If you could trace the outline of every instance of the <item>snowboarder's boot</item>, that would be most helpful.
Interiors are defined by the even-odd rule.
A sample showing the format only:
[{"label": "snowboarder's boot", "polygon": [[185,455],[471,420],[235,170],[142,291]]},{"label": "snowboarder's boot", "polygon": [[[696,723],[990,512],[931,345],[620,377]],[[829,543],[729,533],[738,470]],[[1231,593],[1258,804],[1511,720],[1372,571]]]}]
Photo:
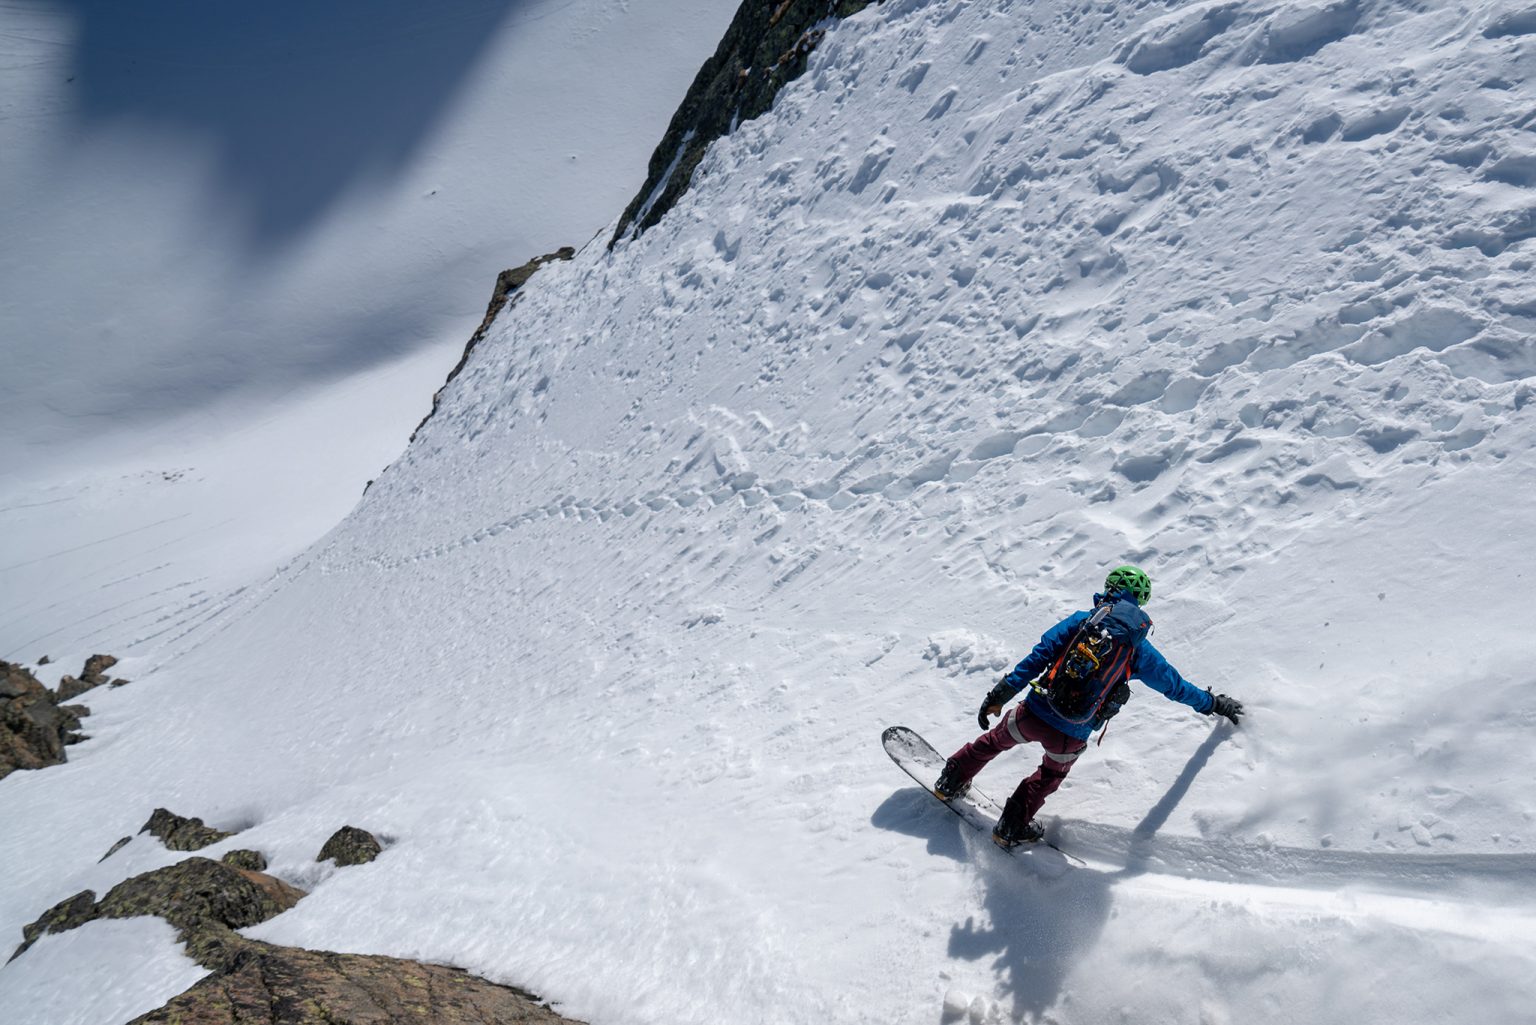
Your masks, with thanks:
[{"label": "snowboarder's boot", "polygon": [[1035,820],[1020,821],[1023,815],[1018,814],[1011,800],[994,829],[992,836],[995,843],[1007,850],[1028,843],[1036,843],[1044,838],[1044,828]]},{"label": "snowboarder's boot", "polygon": [[935,795],[942,801],[947,802],[956,798],[964,797],[970,790],[971,784],[969,780],[960,780],[956,778],[956,760],[952,758],[946,762],[945,767],[935,783],[933,788]]}]

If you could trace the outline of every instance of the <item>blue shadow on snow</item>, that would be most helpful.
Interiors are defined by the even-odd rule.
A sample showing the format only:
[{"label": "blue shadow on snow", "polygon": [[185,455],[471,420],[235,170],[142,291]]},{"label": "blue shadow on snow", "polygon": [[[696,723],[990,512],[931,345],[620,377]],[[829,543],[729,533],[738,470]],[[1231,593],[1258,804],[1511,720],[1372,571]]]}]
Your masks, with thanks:
[{"label": "blue shadow on snow", "polygon": [[[1112,871],[1078,867],[1055,876],[1030,863],[1035,854],[1027,852],[1014,856],[993,848],[985,838],[972,849],[964,840],[969,828],[920,787],[906,787],[893,794],[877,808],[870,822],[876,827],[926,839],[929,854],[975,862],[983,889],[984,920],[973,917],[952,928],[949,949],[951,957],[974,961],[991,956],[998,981],[998,997],[1012,1002],[1012,1016],[1038,1015],[1056,1005],[1069,975],[1085,962],[1109,918],[1113,887],[1119,880],[1145,871],[1145,860],[1136,849],[1136,841],[1149,844],[1186,795],[1218,746],[1232,734],[1230,729],[1214,729],[1187,762],[1166,793],[1131,832],[1133,846],[1124,868]],[[994,779],[1004,775],[993,769]]]},{"label": "blue shadow on snow", "polygon": [[461,0],[429,6],[409,0],[243,3],[167,0],[147,4],[105,0],[56,0],[56,6],[74,17],[78,31],[70,70],[80,118],[88,125],[117,121],[180,133],[214,148],[219,198],[246,214],[251,250],[256,254],[297,236],[355,186],[400,171],[427,140],[504,21],[517,10],[542,7],[540,0]]}]

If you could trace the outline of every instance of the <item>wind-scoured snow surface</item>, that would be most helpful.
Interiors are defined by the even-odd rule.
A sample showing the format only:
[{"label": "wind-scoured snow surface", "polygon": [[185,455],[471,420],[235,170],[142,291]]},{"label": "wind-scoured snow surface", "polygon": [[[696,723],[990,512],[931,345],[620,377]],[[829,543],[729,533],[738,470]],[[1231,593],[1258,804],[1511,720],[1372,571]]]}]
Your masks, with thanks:
[{"label": "wind-scoured snow surface", "polygon": [[[681,204],[640,239],[542,271],[445,395],[445,406],[342,526],[280,573],[129,652],[133,686],[100,694],[69,765],[4,781],[0,934],[11,935],[53,901],[175,858],[142,837],[99,866],[99,854],[161,804],[245,831],[220,847],[257,847],[312,896],[251,934],[286,943],[441,960],[543,993],[565,1013],[599,1023],[937,1021],[1289,1023],[1514,1022],[1536,999],[1536,808],[1529,700],[1536,643],[1518,611],[1531,584],[1536,210],[1532,13],[1521,5],[920,3],[891,1],[837,25],[772,112],[714,146]],[[881,727],[903,722],[947,752],[975,735],[974,708],[997,676],[1126,560],[1150,571],[1157,644],[1192,681],[1242,698],[1251,715],[1234,731],[1142,689],[1047,806],[1061,844],[1089,862],[1063,874],[1002,854],[910,783],[878,747]],[[336,871],[311,859],[343,821],[375,830],[388,845],[373,865]],[[977,783],[1002,798],[1036,760],[1027,748],[997,760]]]}]

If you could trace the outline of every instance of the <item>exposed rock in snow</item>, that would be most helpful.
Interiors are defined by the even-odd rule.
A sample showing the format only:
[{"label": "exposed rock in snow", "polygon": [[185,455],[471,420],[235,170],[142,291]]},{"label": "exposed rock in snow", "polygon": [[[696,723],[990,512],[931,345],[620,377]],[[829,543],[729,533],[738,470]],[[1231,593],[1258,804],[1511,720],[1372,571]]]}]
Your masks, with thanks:
[{"label": "exposed rock in snow", "polygon": [[56,692],[58,700],[70,700],[93,688],[97,684],[89,684],[75,676],[66,674],[61,679]]},{"label": "exposed rock in snow", "polygon": [[79,677],[66,674],[62,677],[56,690],[56,696],[59,701],[67,701],[98,686],[108,683],[115,687],[124,685],[130,681],[119,678],[110,679],[104,674],[106,670],[117,664],[118,659],[112,655],[95,654],[88,658]]},{"label": "exposed rock in snow", "polygon": [[89,686],[95,686],[108,681],[104,672],[116,665],[119,661],[115,656],[103,654],[93,654],[87,660],[80,677],[81,682]]},{"label": "exposed rock in snow", "polygon": [[118,851],[131,842],[132,836],[124,836],[115,842],[99,860],[98,863],[105,861]]},{"label": "exposed rock in snow", "polygon": [[483,320],[466,344],[460,359],[450,371],[443,385],[434,394],[431,409],[411,435],[412,440],[438,408],[442,392],[459,374],[500,313],[518,298],[517,293],[541,267],[551,262],[571,260],[575,254],[574,248],[567,246],[548,254],[533,258],[518,267],[502,271],[498,276]]},{"label": "exposed rock in snow", "polygon": [[54,906],[23,930],[24,941],[11,958],[21,956],[42,934],[63,932],[99,918],[129,918],[144,915],[158,915],[177,927],[193,958],[208,967],[217,967],[233,935],[228,931],[260,923],[294,906],[306,894],[281,880],[263,873],[244,870],[197,856],[160,869],[134,876],[112,888],[99,902],[91,890],[83,891]]},{"label": "exposed rock in snow", "polygon": [[247,849],[241,849],[228,852],[220,859],[222,863],[238,869],[255,872],[264,872],[268,866],[266,857],[259,851]]},{"label": "exposed rock in snow", "polygon": [[449,1025],[494,1022],[554,1023],[567,1021],[524,990],[492,983],[455,968],[386,957],[313,951],[273,945],[245,938],[234,931],[269,919],[296,905],[306,894],[274,876],[232,865],[234,861],[265,863],[256,851],[238,851],[226,856],[224,864],[198,857],[134,877],[116,886],[99,902],[89,889],[59,903],[23,929],[24,941],[11,958],[21,957],[41,936],[74,930],[96,920],[159,916],[174,926],[189,956],[213,973],[164,1006],[133,1020],[143,1023],[303,1025],[339,1021]]},{"label": "exposed rock in snow", "polygon": [[647,180],[625,210],[609,243],[610,247],[632,230],[637,234],[657,223],[686,191],[703,156],[713,142],[770,109],[779,90],[805,72],[809,55],[825,35],[828,21],[846,17],[868,6],[868,0],[780,0],[770,3],[743,2],[714,55],[701,68],[649,161]]},{"label": "exposed rock in snow", "polygon": [[369,832],[352,826],[343,826],[326,841],[316,859],[317,861],[332,860],[339,866],[351,866],[371,862],[381,853],[382,847],[376,838]]},{"label": "exposed rock in snow", "polygon": [[188,818],[177,815],[164,808],[156,808],[139,832],[147,832],[159,839],[167,849],[175,851],[196,851],[219,842],[235,834],[231,832],[223,832],[208,826],[199,817]]},{"label": "exposed rock in snow", "polygon": [[394,1023],[401,1025],[482,1025],[487,1022],[550,1025],[569,1022],[527,991],[490,982],[455,968],[388,957],[313,951],[242,940],[228,968],[214,973],[162,1007],[132,1020],[129,1025],[314,1025],[325,1022]]},{"label": "exposed rock in snow", "polygon": [[65,762],[65,746],[85,738],[79,733],[80,721],[90,711],[83,705],[59,705],[59,696],[47,689],[30,670],[21,665],[0,661],[0,779],[19,769],[34,769]]}]

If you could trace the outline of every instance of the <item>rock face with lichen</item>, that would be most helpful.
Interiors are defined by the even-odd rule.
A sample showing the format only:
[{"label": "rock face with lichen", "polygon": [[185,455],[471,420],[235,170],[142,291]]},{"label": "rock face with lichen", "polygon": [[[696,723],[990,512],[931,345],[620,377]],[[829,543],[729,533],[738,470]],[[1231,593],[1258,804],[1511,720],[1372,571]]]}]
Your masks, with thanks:
[{"label": "rock face with lichen", "polygon": [[220,859],[222,863],[236,868],[256,872],[264,872],[268,866],[267,860],[261,852],[248,849],[241,849],[228,852]]},{"label": "rock face with lichen", "polygon": [[316,859],[317,861],[332,860],[339,866],[350,866],[372,862],[382,851],[382,846],[372,834],[364,830],[350,826],[343,826],[326,841]]},{"label": "rock face with lichen", "polygon": [[[73,929],[96,919],[157,915],[175,926],[189,956],[213,973],[160,1008],[134,1019],[133,1025],[331,1025],[343,1021],[359,1025],[483,1025],[488,1022],[545,1025],[568,1022],[526,991],[489,982],[454,968],[387,957],[344,954],[278,946],[246,938],[234,930],[265,921],[295,905],[305,894],[276,877],[194,856],[175,865],[138,875],[116,886],[100,900],[86,890],[54,906],[23,930],[24,942],[12,958],[22,955],[41,935]],[[246,855],[261,856],[256,851],[239,851],[227,856]]]},{"label": "rock face with lichen", "polygon": [[99,902],[89,889],[60,902],[23,929],[23,943],[11,957],[19,956],[44,934],[62,932],[95,920],[157,915],[174,925],[195,960],[211,968],[223,961],[219,953],[235,938],[231,930],[260,923],[295,905],[305,893],[272,876],[243,870],[198,856],[167,867],[138,875],[116,885]]},{"label": "rock face with lichen", "polygon": [[60,697],[47,689],[31,671],[20,665],[0,661],[0,779],[19,769],[37,769],[66,761],[65,746],[86,738],[79,732],[82,718],[90,712],[85,706],[60,704]]},{"label": "rock face with lichen", "polygon": [[175,851],[196,851],[221,841],[235,834],[220,831],[208,826],[199,818],[188,818],[177,815],[164,808],[156,808],[139,832],[148,832],[159,840],[167,849]]},{"label": "rock face with lichen", "polygon": [[227,969],[216,972],[162,1007],[133,1020],[132,1025],[330,1025],[344,1021],[356,1025],[473,1025],[526,1023],[540,1025],[568,1022],[528,993],[481,979],[457,969],[394,958],[303,950],[243,940]]},{"label": "rock face with lichen", "polygon": [[850,16],[869,5],[869,0],[744,0],[713,56],[702,66],[649,162],[646,181],[623,213],[609,248],[630,233],[638,234],[658,222],[687,189],[697,166],[711,142],[730,133],[739,122],[754,119],[770,109],[781,87],[804,73],[809,56],[825,34],[825,20]]}]

